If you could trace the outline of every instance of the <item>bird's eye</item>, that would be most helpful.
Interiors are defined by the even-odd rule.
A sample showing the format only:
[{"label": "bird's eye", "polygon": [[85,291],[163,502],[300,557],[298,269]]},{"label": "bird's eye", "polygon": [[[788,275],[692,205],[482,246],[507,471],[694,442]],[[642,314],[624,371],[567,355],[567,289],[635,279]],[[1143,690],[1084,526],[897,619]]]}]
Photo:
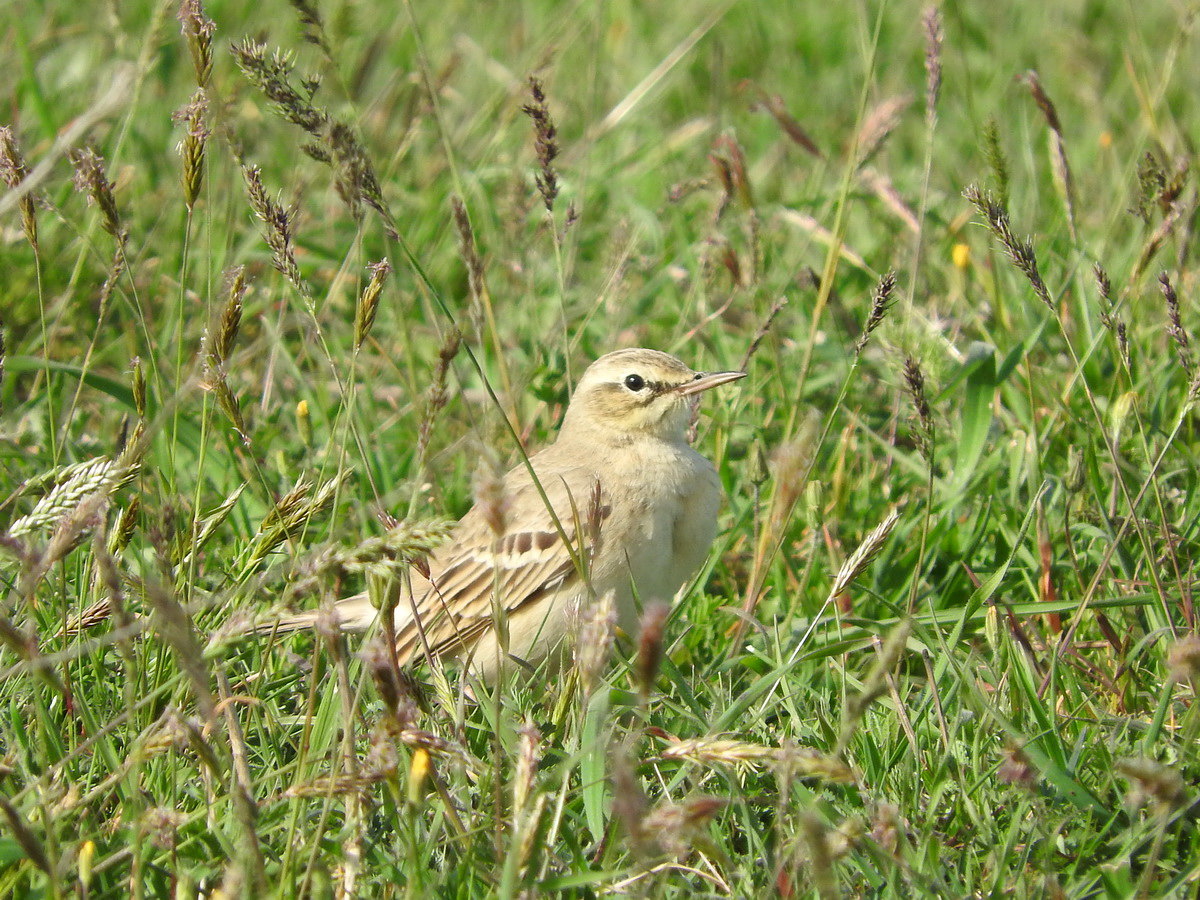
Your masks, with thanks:
[{"label": "bird's eye", "polygon": [[641,391],[645,386],[645,381],[640,375],[634,374],[630,374],[625,377],[624,384],[629,390],[636,392]]}]

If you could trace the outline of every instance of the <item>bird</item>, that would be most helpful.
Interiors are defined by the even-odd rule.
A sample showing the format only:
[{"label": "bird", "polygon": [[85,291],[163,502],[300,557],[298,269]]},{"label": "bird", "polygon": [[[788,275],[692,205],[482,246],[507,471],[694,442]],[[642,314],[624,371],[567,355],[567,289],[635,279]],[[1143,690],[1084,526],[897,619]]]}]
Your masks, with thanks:
[{"label": "bird", "polygon": [[[702,565],[715,538],[722,491],[715,465],[691,446],[687,436],[698,394],[745,377],[742,371],[697,372],[669,353],[633,347],[611,352],[593,362],[579,379],[554,442],[512,468],[486,498],[480,497],[423,565],[411,569],[393,609],[397,661],[403,666],[426,659],[458,659],[485,683],[496,683],[508,659],[530,672],[562,658],[583,609],[610,594],[618,627],[635,634],[641,607],[653,600],[670,602]],[[344,631],[366,631],[380,614],[365,593],[335,603],[337,626]],[[309,612],[257,626],[258,631],[292,630],[316,624],[318,613]]]}]

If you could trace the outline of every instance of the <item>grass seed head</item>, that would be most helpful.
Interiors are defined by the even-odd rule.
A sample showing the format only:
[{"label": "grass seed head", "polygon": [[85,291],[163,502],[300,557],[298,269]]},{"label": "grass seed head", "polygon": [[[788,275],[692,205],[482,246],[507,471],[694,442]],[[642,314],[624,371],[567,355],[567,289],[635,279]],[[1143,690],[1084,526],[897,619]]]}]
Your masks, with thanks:
[{"label": "grass seed head", "polygon": [[535,150],[539,166],[539,172],[535,177],[537,187],[547,211],[552,213],[555,201],[559,192],[558,182],[554,162],[559,153],[557,138],[557,130],[549,109],[541,80],[534,76],[530,76],[528,82],[532,101],[522,107],[522,111],[531,118],[534,126]]},{"label": "grass seed head", "polygon": [[106,173],[104,159],[90,148],[70,149],[67,155],[75,171],[74,184],[77,191],[86,195],[89,204],[97,206],[101,214],[101,222],[106,231],[123,242],[123,233],[120,216],[113,191],[113,185]]}]

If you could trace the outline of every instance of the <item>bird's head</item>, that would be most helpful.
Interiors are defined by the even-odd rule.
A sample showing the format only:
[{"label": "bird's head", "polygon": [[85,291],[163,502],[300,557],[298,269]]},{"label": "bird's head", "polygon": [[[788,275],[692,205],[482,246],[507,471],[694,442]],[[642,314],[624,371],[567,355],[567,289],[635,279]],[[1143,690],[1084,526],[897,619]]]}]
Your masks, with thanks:
[{"label": "bird's head", "polygon": [[617,436],[649,435],[667,440],[683,440],[690,416],[690,403],[697,393],[744,377],[746,373],[733,371],[707,373],[694,371],[675,357],[659,351],[636,348],[612,352],[596,360],[583,374],[571,399],[562,427],[562,436],[583,436],[596,432]]}]

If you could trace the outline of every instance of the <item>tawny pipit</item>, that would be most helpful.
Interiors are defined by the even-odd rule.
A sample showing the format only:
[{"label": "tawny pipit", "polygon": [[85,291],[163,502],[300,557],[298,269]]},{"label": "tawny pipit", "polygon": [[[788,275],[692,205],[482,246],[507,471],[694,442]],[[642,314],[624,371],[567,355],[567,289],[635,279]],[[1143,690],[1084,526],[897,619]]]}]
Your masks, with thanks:
[{"label": "tawny pipit", "polygon": [[[450,540],[431,555],[427,578],[413,570],[393,614],[400,664],[431,656],[463,659],[486,681],[495,681],[502,659],[511,658],[532,667],[561,650],[580,609],[611,591],[619,625],[631,634],[636,630],[639,606],[650,600],[670,600],[701,565],[714,539],[721,491],[715,467],[686,442],[692,402],[697,393],[744,377],[744,372],[699,373],[668,354],[646,349],[626,349],[604,355],[585,371],[568,406],[557,441],[529,459],[541,492],[524,462],[510,470],[492,501],[481,500],[460,520]],[[340,625],[345,630],[366,630],[378,613],[364,594],[337,603]],[[285,629],[313,624],[315,613],[287,619]],[[505,628],[496,628],[497,599],[504,612]]]}]

